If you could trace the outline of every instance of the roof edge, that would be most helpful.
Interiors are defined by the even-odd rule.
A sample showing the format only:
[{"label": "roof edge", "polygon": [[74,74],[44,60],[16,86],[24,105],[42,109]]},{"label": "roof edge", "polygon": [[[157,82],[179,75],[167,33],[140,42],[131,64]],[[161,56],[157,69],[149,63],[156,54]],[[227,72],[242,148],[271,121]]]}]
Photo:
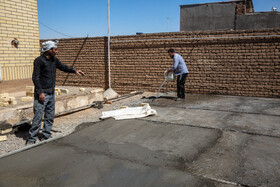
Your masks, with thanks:
[{"label": "roof edge", "polygon": [[201,5],[214,4],[224,4],[228,3],[241,2],[245,2],[245,0],[230,0],[232,1],[228,1],[214,2],[206,3],[194,4],[180,5],[180,7],[197,6]]}]

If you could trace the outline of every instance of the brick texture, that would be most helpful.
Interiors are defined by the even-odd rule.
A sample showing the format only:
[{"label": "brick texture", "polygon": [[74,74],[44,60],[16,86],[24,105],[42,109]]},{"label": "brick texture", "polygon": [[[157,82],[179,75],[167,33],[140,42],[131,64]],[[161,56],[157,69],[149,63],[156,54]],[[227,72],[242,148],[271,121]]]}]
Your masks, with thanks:
[{"label": "brick texture", "polygon": [[[40,54],[39,49],[39,30],[38,25],[37,4],[37,0],[0,0],[0,56],[1,76],[2,80],[9,80],[27,78],[31,78],[32,74],[32,65],[35,58]],[[11,45],[11,41],[15,38],[20,42],[17,48]]]},{"label": "brick texture", "polygon": [[[280,29],[268,29],[264,30],[234,31],[161,33],[111,37],[111,85],[113,89],[119,93],[128,93],[132,91],[147,91],[156,92],[163,81],[163,72],[172,66],[173,62],[167,54],[168,48],[174,48],[176,52],[183,56],[190,72],[185,86],[186,92],[193,93],[234,95],[245,96],[268,97],[280,97],[280,61],[279,57],[280,53],[280,36],[267,36],[270,35],[280,35]],[[95,38],[85,38],[61,39],[59,45],[59,51],[58,58],[64,63],[85,71],[86,76],[84,77],[58,72],[57,77],[57,85],[63,85],[85,87],[100,87],[107,89],[108,85],[107,44],[107,37],[97,37]],[[176,91],[176,82],[168,82],[162,89],[163,92],[170,91]]]}]

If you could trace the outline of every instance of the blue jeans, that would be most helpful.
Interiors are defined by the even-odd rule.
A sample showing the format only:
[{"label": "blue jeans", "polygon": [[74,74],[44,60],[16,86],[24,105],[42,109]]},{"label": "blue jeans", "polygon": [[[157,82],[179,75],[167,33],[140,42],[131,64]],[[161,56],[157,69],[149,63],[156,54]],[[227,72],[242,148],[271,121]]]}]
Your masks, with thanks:
[{"label": "blue jeans", "polygon": [[55,98],[54,94],[49,94],[45,93],[45,102],[43,103],[39,101],[39,96],[36,92],[34,95],[34,108],[33,106],[34,113],[34,117],[32,121],[32,126],[30,130],[29,131],[29,136],[28,141],[35,142],[38,136],[39,132],[41,128],[42,118],[44,114],[44,125],[42,131],[43,137],[45,138],[49,138],[51,135],[51,131],[53,124],[54,120],[55,108]]}]

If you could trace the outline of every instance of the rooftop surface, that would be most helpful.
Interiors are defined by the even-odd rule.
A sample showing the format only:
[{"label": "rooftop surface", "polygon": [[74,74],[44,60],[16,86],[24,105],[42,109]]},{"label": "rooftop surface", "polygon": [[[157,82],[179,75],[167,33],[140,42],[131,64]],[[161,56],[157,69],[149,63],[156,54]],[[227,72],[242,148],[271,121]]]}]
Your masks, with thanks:
[{"label": "rooftop surface", "polygon": [[[114,102],[110,105],[104,105],[103,109],[90,109],[55,119],[55,129],[59,130],[59,125],[64,125],[65,130],[73,124],[77,127],[73,134],[56,138],[52,141],[38,143],[17,153],[4,156],[0,159],[0,186],[13,186],[25,184],[29,186],[51,185],[64,186],[201,186],[277,186],[280,182],[280,98],[263,98],[211,95],[201,95],[187,94],[186,101],[174,101],[175,93],[162,94],[156,99],[148,98],[154,93],[143,93],[123,100]],[[139,106],[142,102],[149,103],[151,107],[157,111],[157,115],[144,118],[117,121],[113,119],[99,120],[101,112],[119,108],[121,106]]]}]

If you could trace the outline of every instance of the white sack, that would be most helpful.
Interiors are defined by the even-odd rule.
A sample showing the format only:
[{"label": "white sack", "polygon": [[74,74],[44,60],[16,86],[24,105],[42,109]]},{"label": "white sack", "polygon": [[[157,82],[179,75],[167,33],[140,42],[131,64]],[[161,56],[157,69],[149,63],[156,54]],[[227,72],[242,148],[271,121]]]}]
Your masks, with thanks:
[{"label": "white sack", "polygon": [[102,119],[103,119],[111,117],[115,118],[117,120],[127,119],[140,118],[145,117],[151,115],[157,115],[157,114],[156,110],[152,109],[151,108],[149,104],[147,104],[142,107],[131,107],[109,111],[102,112],[101,120]]}]

